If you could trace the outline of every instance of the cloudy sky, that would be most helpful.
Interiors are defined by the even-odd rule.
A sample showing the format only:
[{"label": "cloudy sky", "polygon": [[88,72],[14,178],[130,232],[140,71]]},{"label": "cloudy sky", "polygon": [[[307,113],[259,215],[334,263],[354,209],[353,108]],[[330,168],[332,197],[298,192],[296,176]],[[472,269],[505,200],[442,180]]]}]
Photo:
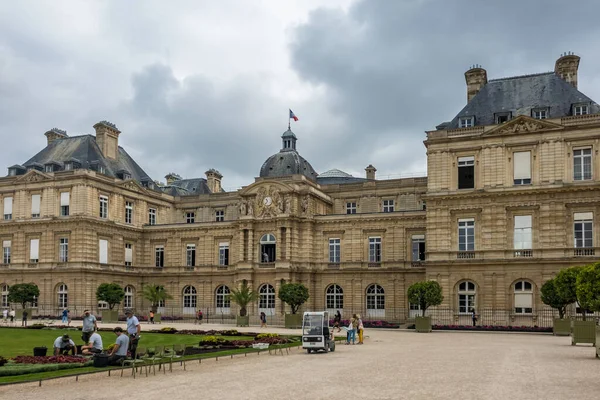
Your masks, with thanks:
[{"label": "cloudy sky", "polygon": [[476,0],[296,0],[52,1],[3,1],[0,7],[0,159],[5,167],[26,161],[47,144],[43,133],[53,127],[63,128],[71,135],[93,132],[92,126],[101,119],[113,122],[121,129],[120,143],[155,180],[172,171],[188,178],[201,176],[210,167],[222,171],[226,190],[252,183],[264,160],[281,148],[280,134],[286,130],[288,108],[292,108],[301,120],[291,124],[299,139],[298,150],[319,173],[335,167],[361,177],[367,164],[376,165],[379,178],[426,172],[424,132],[453,117],[466,103],[465,70],[475,62],[484,66],[490,79],[553,70],[556,58],[566,50],[582,56],[579,72],[579,89],[600,102],[600,46],[599,1],[580,0],[573,9],[563,1],[503,0],[492,3]]}]

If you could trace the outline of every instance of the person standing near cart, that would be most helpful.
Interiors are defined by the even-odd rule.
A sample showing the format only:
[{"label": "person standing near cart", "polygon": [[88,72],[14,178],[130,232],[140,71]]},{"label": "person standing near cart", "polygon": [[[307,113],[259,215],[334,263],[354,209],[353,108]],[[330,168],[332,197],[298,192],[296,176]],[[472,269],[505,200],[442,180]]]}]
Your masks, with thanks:
[{"label": "person standing near cart", "polygon": [[132,310],[128,309],[125,313],[127,317],[127,333],[129,337],[129,350],[133,359],[135,359],[136,351],[138,344],[140,336],[141,328],[138,318],[134,315]]},{"label": "person standing near cart", "polygon": [[97,320],[95,316],[91,314],[89,310],[85,309],[82,321],[83,324],[82,327],[82,335],[81,337],[85,345],[89,343],[91,335],[98,329],[97,324]]}]

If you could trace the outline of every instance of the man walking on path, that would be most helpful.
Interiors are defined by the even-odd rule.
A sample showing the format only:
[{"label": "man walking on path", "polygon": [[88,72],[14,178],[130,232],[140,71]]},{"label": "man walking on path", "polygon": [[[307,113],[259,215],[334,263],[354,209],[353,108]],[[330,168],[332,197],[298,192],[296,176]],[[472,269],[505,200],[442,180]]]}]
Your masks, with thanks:
[{"label": "man walking on path", "polygon": [[128,341],[129,349],[132,358],[135,359],[136,351],[139,339],[140,338],[141,326],[137,317],[134,315],[132,310],[126,310],[127,321],[127,333],[129,337],[129,343]]},{"label": "man walking on path", "polygon": [[81,337],[84,343],[84,344],[88,344],[90,340],[91,335],[98,329],[97,324],[97,320],[95,316],[91,314],[89,310],[85,309],[83,317],[82,335]]},{"label": "man walking on path", "polygon": [[68,320],[68,311],[65,307],[62,312],[62,316],[61,323],[63,324],[67,324]]}]

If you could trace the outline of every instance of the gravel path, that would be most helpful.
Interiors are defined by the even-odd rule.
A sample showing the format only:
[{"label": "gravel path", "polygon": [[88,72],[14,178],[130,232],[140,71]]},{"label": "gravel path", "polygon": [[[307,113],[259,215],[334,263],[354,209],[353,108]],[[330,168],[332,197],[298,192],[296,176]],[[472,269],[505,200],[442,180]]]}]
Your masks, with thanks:
[{"label": "gravel path", "polygon": [[35,384],[25,384],[0,388],[0,398],[13,400],[30,399],[113,399],[129,395],[128,398],[172,400],[197,398],[210,399],[329,399],[333,398],[372,399],[570,399],[598,398],[600,391],[600,360],[595,359],[593,347],[586,346],[570,346],[570,338],[545,335],[519,334],[435,332],[428,334],[418,334],[413,332],[369,330],[364,346],[337,346],[335,353],[310,355],[295,349],[287,356],[262,354],[225,358],[218,361],[189,362],[187,372],[177,365],[171,374],[133,378],[127,374],[124,378],[102,374],[81,377],[78,383],[71,378],[43,382],[41,389]]}]

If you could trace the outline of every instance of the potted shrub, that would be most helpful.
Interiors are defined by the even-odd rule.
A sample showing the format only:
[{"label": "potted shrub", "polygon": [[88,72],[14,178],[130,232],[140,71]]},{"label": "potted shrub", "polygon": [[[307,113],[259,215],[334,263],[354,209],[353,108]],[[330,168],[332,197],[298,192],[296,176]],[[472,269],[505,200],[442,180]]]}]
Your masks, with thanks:
[{"label": "potted shrub", "polygon": [[21,305],[22,309],[16,311],[16,315],[17,321],[21,319],[23,314],[23,311],[27,310],[28,319],[32,319],[31,309],[27,309],[27,303],[31,303],[35,301],[39,296],[39,289],[36,284],[28,283],[23,283],[19,284],[16,284],[9,287],[8,298],[8,303],[17,303]]},{"label": "potted shrub", "polygon": [[559,318],[553,318],[553,334],[556,336],[569,336],[571,333],[571,319],[565,319],[566,309],[568,305],[572,303],[572,299],[566,299],[561,296],[558,291],[555,279],[551,279],[542,285],[541,290],[541,299],[543,303],[558,311]]},{"label": "potted shrub", "polygon": [[98,286],[96,293],[96,297],[98,301],[102,301],[108,303],[109,310],[102,310],[101,314],[102,318],[102,322],[110,322],[114,323],[118,322],[118,311],[113,309],[116,305],[120,304],[124,297],[125,293],[122,287],[115,283],[103,283]]},{"label": "potted shrub", "polygon": [[236,326],[249,326],[249,317],[247,314],[247,305],[259,299],[259,293],[252,290],[248,285],[247,280],[243,280],[239,288],[235,289],[232,289],[229,296],[231,301],[239,306],[239,316],[236,317]]},{"label": "potted shrub", "polygon": [[167,300],[174,298],[166,292],[164,286],[160,285],[146,285],[143,288],[142,297],[150,302],[152,311],[155,313],[154,319],[155,323],[161,323],[161,314],[157,313],[158,304]]},{"label": "potted shrub", "polygon": [[[576,286],[577,284],[577,296],[581,306],[592,311],[600,311],[600,263],[596,263],[582,268],[577,277]],[[600,357],[600,326],[594,326],[594,328],[590,328],[589,334],[593,334],[593,343],[596,348],[596,357]],[[595,328],[595,332],[591,331]],[[593,321],[585,321],[588,322],[595,322]]]},{"label": "potted shrub", "polygon": [[584,267],[571,267],[562,270],[558,273],[555,279],[557,290],[560,296],[572,302],[578,302],[580,308],[584,310],[582,320],[573,319],[571,322],[571,329],[572,345],[575,345],[579,343],[586,343],[595,344],[595,322],[586,320],[586,312],[585,312],[587,305],[583,303],[584,299],[579,299],[577,295],[577,282],[578,276]]},{"label": "potted shrub", "polygon": [[415,319],[415,328],[416,332],[432,332],[431,316],[425,316],[426,310],[431,306],[436,306],[442,303],[443,300],[442,289],[438,282],[434,281],[426,281],[424,282],[418,282],[412,285],[408,289],[408,301],[414,304],[419,304],[422,311],[422,316],[417,316]]},{"label": "potted shrub", "polygon": [[285,314],[285,328],[302,328],[302,314],[297,314],[299,307],[309,299],[309,289],[301,283],[286,283],[281,285],[278,294],[279,299],[290,306],[291,310],[291,314]]}]

